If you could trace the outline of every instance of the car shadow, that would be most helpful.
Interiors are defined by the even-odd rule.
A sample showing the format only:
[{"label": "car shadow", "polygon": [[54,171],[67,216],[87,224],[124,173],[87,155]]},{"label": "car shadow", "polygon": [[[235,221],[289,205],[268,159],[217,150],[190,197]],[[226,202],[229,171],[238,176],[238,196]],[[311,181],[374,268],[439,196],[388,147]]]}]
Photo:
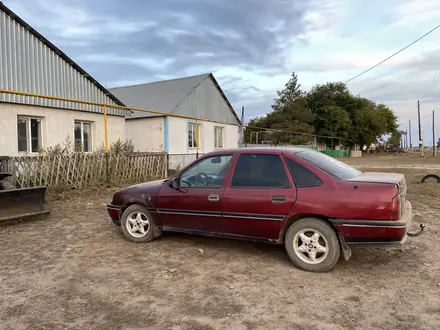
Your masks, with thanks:
[{"label": "car shadow", "polygon": [[233,254],[254,254],[257,256],[284,262],[289,260],[289,259],[284,249],[284,245],[280,245],[267,243],[254,242],[242,240],[224,238],[212,237],[170,232],[164,232],[162,236],[157,239],[159,242],[166,244],[170,244],[174,247],[178,247],[180,245],[186,247],[192,247],[206,251],[212,250],[219,251],[224,251],[226,250]]},{"label": "car shadow", "polygon": [[[284,265],[289,268],[293,266],[286,252],[283,244],[278,245],[274,244],[255,242],[224,238],[202,236],[189,234],[170,232],[164,232],[161,236],[155,239],[152,243],[170,250],[191,249],[197,250],[201,249],[206,256],[217,255],[226,251],[229,256],[247,258],[254,258],[275,263]],[[342,253],[337,265],[333,270],[339,273],[352,273],[353,270],[360,271],[368,270],[374,268],[388,272],[395,267],[401,271],[418,269],[423,265],[417,250],[410,249],[402,250],[402,247],[397,247],[384,246],[382,247],[353,247],[351,257],[347,262],[342,255]],[[119,235],[123,238],[123,234],[119,231]],[[407,265],[401,269],[402,264]]]}]

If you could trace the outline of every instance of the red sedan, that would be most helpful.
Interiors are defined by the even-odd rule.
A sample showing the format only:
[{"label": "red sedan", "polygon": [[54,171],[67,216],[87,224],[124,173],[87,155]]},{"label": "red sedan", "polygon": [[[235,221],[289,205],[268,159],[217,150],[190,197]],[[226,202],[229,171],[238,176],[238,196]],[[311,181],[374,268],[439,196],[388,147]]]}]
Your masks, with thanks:
[{"label": "red sedan", "polygon": [[115,224],[120,225],[126,238],[134,242],[148,242],[159,236],[163,231],[169,231],[283,244],[292,262],[303,270],[320,272],[330,270],[337,262],[342,252],[347,261],[351,254],[349,246],[357,244],[382,244],[403,243],[407,237],[407,230],[412,220],[412,206],[406,199],[407,186],[404,175],[392,173],[364,173],[337,160],[314,150],[294,148],[251,148],[216,151],[203,156],[184,169],[173,178],[136,185],[117,191],[108,207],[109,214]]}]

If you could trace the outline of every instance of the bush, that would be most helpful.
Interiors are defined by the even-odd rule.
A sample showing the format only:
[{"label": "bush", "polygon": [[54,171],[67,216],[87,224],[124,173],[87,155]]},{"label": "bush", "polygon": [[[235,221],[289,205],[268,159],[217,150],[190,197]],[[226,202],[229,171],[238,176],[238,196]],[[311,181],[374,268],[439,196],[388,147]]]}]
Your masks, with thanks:
[{"label": "bush", "polygon": [[[39,154],[42,155],[54,156],[59,155],[69,155],[75,153],[83,153],[83,146],[79,143],[74,143],[69,135],[67,136],[64,142],[56,144],[55,146],[46,148],[42,148],[39,150]],[[120,139],[112,143],[109,148],[109,153],[116,155],[122,155],[134,153],[134,145],[131,139],[124,141]],[[102,154],[105,153],[105,147],[103,143],[99,148],[95,149],[94,153]]]},{"label": "bush", "polygon": [[130,154],[134,153],[134,145],[131,139],[123,141],[119,138],[118,140],[112,143],[109,148],[109,153],[116,155],[126,154]]}]

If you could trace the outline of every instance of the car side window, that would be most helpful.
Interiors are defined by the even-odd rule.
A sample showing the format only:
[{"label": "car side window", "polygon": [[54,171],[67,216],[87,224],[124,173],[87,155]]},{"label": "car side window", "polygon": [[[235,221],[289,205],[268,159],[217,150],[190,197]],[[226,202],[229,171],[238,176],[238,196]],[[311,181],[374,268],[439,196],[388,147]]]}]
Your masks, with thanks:
[{"label": "car side window", "polygon": [[219,156],[215,156],[206,158],[195,164],[182,173],[180,177],[180,186],[190,188],[213,187],[221,187],[230,164],[233,156],[231,155],[223,155]]},{"label": "car side window", "polygon": [[294,180],[296,186],[297,188],[314,187],[319,186],[323,183],[317,176],[293,160],[286,157],[285,159],[290,172]]},{"label": "car side window", "polygon": [[239,157],[234,173],[232,181],[232,188],[286,188],[290,187],[290,183],[281,159],[278,155],[264,154],[244,154]]}]

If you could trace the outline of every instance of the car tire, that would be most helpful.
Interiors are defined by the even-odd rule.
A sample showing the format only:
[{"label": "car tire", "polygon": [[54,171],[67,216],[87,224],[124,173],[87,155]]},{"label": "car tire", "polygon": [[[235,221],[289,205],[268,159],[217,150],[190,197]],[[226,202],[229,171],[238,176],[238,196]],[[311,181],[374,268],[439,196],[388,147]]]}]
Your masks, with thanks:
[{"label": "car tire", "polygon": [[425,181],[432,178],[436,179],[437,183],[440,183],[440,176],[439,176],[435,174],[429,174],[427,175],[426,175],[422,178],[421,183],[425,183]]},{"label": "car tire", "polygon": [[156,226],[152,217],[147,208],[139,204],[135,204],[128,207],[123,213],[121,217],[121,229],[126,239],[136,243],[146,243],[151,241],[155,238]]},{"label": "car tire", "polygon": [[293,223],[287,230],[284,241],[286,251],[289,257],[295,266],[303,270],[311,272],[325,272],[330,270],[335,266],[339,259],[340,255],[340,246],[339,241],[334,229],[323,220],[315,218],[303,218]]}]

